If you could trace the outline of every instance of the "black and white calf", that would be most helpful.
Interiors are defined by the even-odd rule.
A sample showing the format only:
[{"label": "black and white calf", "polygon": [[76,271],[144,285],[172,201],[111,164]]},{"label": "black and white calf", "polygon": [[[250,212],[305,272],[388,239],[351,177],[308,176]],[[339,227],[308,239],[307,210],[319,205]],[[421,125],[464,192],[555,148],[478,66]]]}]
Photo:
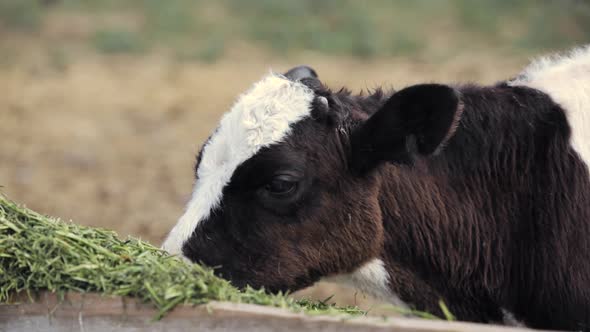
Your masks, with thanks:
[{"label": "black and white calf", "polygon": [[217,272],[239,286],[250,285],[275,291],[301,289],[323,278],[343,281],[390,302],[400,300],[414,308],[440,314],[438,300],[443,299],[459,319],[484,322],[502,320],[502,310],[508,310],[529,326],[562,329],[590,329],[590,179],[587,164],[590,160],[590,46],[563,56],[536,61],[515,79],[492,86],[423,84],[397,91],[355,96],[344,90],[334,92],[325,87],[311,68],[299,67],[283,75],[271,74],[257,83],[236,102],[198,154],[194,191],[185,213],[166,239],[163,248],[188,260],[218,267]]}]

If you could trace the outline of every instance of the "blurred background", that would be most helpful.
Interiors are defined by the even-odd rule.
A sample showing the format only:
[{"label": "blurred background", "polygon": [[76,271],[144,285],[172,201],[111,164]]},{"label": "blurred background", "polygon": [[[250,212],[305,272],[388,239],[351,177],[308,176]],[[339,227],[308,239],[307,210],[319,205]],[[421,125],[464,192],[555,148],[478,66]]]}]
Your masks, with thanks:
[{"label": "blurred background", "polygon": [[[284,71],[299,63],[313,66],[323,80],[335,89],[345,85],[356,91],[382,86],[396,88],[419,82],[468,82],[491,83],[515,76],[531,57],[590,42],[590,2],[586,0],[371,0],[365,1],[341,0],[0,0],[0,187],[11,198],[41,212],[88,225],[113,229],[123,236],[134,235],[158,245],[181,214],[191,192],[195,154],[237,95],[270,70]],[[334,294],[333,301],[371,307],[375,303],[364,295],[322,283],[297,295],[322,299]]]}]

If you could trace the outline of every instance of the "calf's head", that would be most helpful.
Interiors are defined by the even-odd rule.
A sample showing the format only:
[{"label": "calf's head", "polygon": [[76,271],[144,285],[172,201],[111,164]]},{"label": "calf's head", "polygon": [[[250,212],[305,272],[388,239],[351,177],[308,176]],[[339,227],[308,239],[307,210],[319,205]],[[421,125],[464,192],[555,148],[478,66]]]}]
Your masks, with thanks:
[{"label": "calf's head", "polygon": [[262,79],[240,97],[202,148],[197,159],[196,176],[192,197],[184,213],[163,244],[163,248],[188,260],[215,267],[217,272],[238,286],[264,287],[271,291],[294,290],[310,285],[322,277],[352,271],[367,261],[380,255],[384,239],[379,200],[381,163],[408,164],[416,154],[428,155],[436,152],[452,133],[460,113],[459,98],[455,90],[444,85],[422,85],[410,87],[388,96],[380,94],[364,97],[332,92],[319,81],[314,71],[307,67],[297,67],[283,75],[272,74]]}]

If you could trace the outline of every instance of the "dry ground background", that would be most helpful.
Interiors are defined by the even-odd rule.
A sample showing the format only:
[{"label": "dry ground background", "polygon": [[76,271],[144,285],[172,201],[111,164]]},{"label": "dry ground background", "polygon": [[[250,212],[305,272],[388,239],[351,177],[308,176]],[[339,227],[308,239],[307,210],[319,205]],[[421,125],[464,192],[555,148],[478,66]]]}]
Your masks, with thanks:
[{"label": "dry ground background", "polygon": [[[590,9],[581,1],[523,1],[516,7],[508,1],[400,1],[396,2],[368,1],[359,9],[350,1],[317,1],[319,8],[312,1],[251,1],[247,7],[238,1],[105,1],[101,3],[69,1],[0,0],[0,190],[33,209],[88,225],[113,229],[123,236],[132,235],[158,244],[180,216],[192,188],[194,157],[204,139],[214,129],[221,114],[228,109],[236,96],[270,69],[281,71],[303,62],[314,67],[324,81],[334,88],[346,85],[358,91],[383,85],[398,88],[418,81],[491,83],[514,76],[533,55],[590,41]],[[322,284],[300,293],[322,299],[334,293],[336,303],[373,303],[363,295]]]}]

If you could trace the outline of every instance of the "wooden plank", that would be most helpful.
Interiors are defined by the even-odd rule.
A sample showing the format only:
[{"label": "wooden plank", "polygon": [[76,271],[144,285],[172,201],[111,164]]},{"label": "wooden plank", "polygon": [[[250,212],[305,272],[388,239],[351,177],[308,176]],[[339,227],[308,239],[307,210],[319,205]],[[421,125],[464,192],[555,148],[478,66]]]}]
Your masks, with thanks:
[{"label": "wooden plank", "polygon": [[214,302],[200,306],[179,306],[159,321],[152,321],[157,312],[152,306],[140,303],[133,299],[121,297],[104,297],[99,295],[70,293],[62,301],[53,293],[43,293],[31,303],[26,296],[20,296],[16,299],[17,303],[0,305],[0,331],[82,331],[86,332],[99,331],[187,331],[191,330],[206,331],[280,331],[284,332],[297,331],[380,331],[419,332],[469,332],[473,331],[492,332],[523,332],[527,329],[500,326],[403,318],[358,317],[354,318],[335,316],[311,316],[270,307],[222,302]]}]

